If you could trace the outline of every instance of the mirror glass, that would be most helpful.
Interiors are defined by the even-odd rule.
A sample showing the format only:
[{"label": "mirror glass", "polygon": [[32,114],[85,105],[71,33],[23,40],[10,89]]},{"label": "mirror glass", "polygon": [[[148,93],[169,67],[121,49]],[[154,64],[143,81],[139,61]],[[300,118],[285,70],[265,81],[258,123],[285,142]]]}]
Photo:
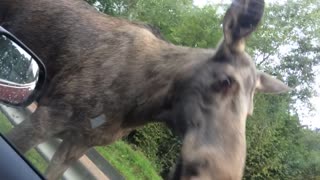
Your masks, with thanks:
[{"label": "mirror glass", "polygon": [[0,101],[8,102],[12,104],[18,104],[22,103],[31,95],[35,88],[39,75],[39,68],[37,63],[28,52],[27,52],[20,46],[13,41],[8,36],[4,35],[0,35]]}]

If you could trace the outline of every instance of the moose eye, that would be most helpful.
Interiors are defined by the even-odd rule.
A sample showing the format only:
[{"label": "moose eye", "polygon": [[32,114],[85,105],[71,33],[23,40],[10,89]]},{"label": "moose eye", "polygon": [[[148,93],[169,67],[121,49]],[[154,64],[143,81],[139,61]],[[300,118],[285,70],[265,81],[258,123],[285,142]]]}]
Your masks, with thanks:
[{"label": "moose eye", "polygon": [[233,79],[227,76],[224,77],[220,79],[211,86],[212,90],[216,92],[226,91],[232,87],[233,83]]},{"label": "moose eye", "polygon": [[229,78],[224,79],[219,81],[219,86],[222,88],[227,88],[231,86],[231,79]]}]

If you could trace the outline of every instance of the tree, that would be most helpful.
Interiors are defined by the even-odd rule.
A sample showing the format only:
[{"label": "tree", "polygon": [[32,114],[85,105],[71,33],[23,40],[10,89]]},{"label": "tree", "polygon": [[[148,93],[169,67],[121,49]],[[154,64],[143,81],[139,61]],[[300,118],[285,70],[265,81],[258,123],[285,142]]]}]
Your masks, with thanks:
[{"label": "tree", "polygon": [[[276,96],[264,95],[259,95],[255,97],[255,111],[253,117],[248,119],[247,128],[248,152],[245,175],[245,179],[259,178],[260,179],[300,179],[314,177],[318,177],[320,173],[317,169],[320,163],[318,158],[313,155],[319,153],[319,149],[316,150],[317,153],[310,153],[311,148],[305,146],[305,139],[309,137],[300,126],[299,117],[295,109],[295,102],[301,101],[308,105],[308,98],[313,96],[313,86],[315,75],[314,67],[319,65],[319,43],[314,43],[319,41],[319,25],[314,25],[319,19],[320,15],[318,10],[320,7],[319,2],[312,0],[305,1],[299,0],[289,0],[285,6],[277,4],[272,4],[266,8],[264,19],[260,28],[248,42],[248,50],[252,53],[258,67],[259,68],[276,76],[281,77],[292,87],[296,89],[289,95]],[[317,143],[313,138],[312,143]]]},{"label": "tree", "polygon": [[318,66],[320,62],[320,26],[319,28],[320,20],[320,3],[316,0],[288,0],[286,5],[272,4],[266,8],[264,19],[260,28],[250,40],[248,44],[249,50],[253,53],[258,67],[278,77],[283,77],[290,87],[294,87],[294,91],[292,93],[292,104],[298,100],[299,100],[307,104],[309,103],[308,99],[314,95],[313,86],[315,75],[316,75],[313,67]]}]

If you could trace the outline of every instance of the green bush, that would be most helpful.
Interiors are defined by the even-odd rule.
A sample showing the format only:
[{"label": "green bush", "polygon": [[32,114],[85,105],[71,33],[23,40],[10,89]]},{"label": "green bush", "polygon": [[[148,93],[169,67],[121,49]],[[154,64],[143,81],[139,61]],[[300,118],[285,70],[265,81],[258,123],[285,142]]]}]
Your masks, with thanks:
[{"label": "green bush", "polygon": [[154,123],[146,126],[133,132],[127,137],[126,141],[133,145],[137,149],[142,151],[146,156],[148,158],[156,165],[156,169],[159,174],[164,177],[169,173],[169,169],[174,165],[177,158],[180,152],[181,143],[178,138],[174,136],[170,130],[164,125],[159,123]]}]

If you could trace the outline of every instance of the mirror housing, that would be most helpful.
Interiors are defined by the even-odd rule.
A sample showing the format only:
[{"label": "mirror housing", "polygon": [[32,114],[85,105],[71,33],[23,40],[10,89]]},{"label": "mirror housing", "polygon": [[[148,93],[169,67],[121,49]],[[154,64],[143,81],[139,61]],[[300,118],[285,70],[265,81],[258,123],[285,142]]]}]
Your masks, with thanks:
[{"label": "mirror housing", "polygon": [[44,65],[42,61],[26,46],[18,39],[12,34],[0,26],[0,102],[11,105],[20,106],[27,106],[38,99],[40,96],[42,91],[41,91],[45,84],[46,76],[46,70]]}]

